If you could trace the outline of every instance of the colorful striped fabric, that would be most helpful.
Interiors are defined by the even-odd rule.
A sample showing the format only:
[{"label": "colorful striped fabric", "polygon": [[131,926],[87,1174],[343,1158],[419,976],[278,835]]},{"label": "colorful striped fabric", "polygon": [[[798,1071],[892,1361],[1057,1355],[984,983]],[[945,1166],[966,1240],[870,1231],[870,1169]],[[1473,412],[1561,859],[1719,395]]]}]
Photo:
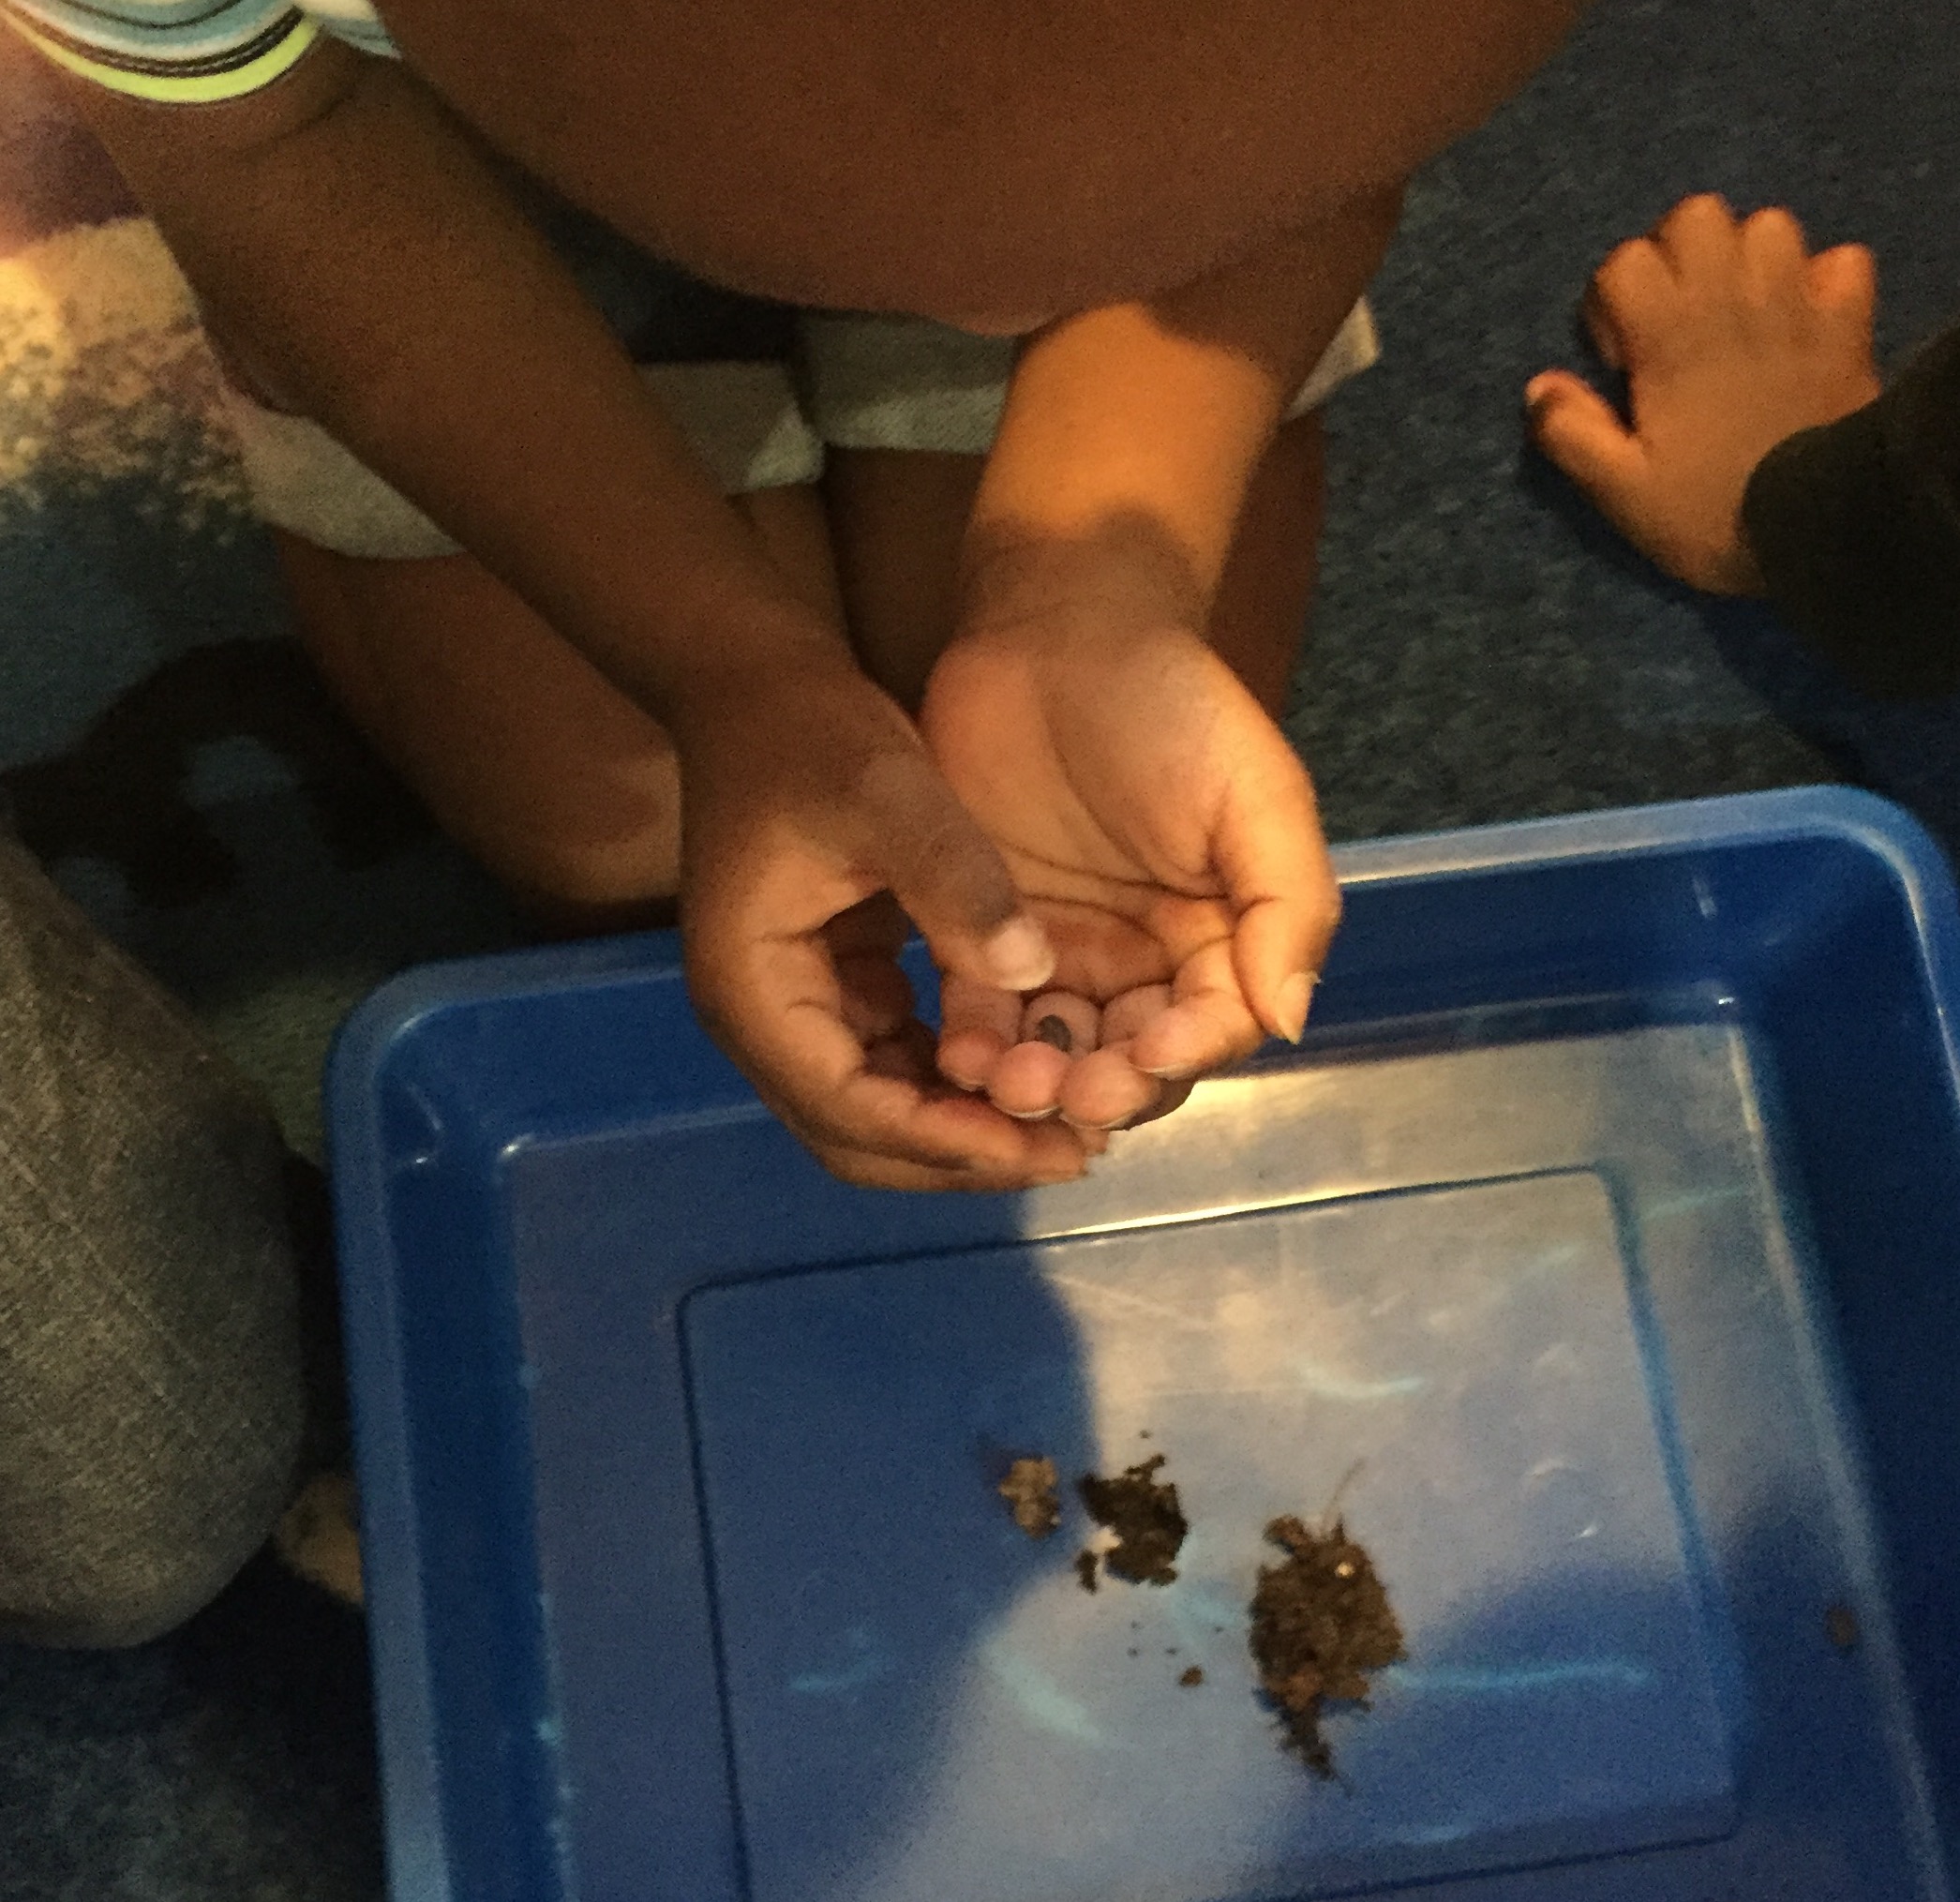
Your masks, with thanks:
[{"label": "colorful striped fabric", "polygon": [[370,53],[393,56],[396,50],[367,0],[0,0],[0,18],[63,67],[123,93],[167,103],[208,103],[240,97],[272,82],[292,67],[322,31]]}]

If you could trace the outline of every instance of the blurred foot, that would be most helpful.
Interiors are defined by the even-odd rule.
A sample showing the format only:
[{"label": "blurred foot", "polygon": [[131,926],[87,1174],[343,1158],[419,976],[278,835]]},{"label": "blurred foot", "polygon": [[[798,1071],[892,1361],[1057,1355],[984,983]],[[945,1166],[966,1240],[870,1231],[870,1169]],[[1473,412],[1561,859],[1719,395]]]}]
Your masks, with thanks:
[{"label": "blurred foot", "polygon": [[322,1474],[307,1484],[281,1520],[274,1536],[274,1549],[289,1568],[352,1608],[365,1604],[360,1549],[358,1498],[352,1477],[338,1474]]}]

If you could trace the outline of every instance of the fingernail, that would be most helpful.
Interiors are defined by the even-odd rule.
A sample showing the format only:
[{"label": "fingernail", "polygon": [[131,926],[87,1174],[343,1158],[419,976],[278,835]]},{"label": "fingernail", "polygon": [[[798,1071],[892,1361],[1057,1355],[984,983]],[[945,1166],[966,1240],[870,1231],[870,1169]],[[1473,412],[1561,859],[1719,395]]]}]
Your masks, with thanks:
[{"label": "fingernail", "polygon": [[1005,989],[1025,992],[1038,989],[1051,977],[1055,966],[1055,953],[1040,927],[1026,916],[1018,916],[997,930],[986,942],[982,952],[992,980]]},{"label": "fingernail", "polygon": [[1198,1065],[1182,1065],[1159,1068],[1140,1066],[1144,1073],[1164,1082],[1180,1083],[1197,1075],[1202,1067]]},{"label": "fingernail", "polygon": [[1064,1115],[1064,1120],[1070,1128],[1080,1131],[1095,1131],[1106,1133],[1113,1133],[1128,1129],[1140,1112],[1131,1112],[1107,1122],[1095,1122],[1080,1119]]},{"label": "fingernail", "polygon": [[1280,987],[1276,1003],[1276,1016],[1279,1031],[1290,1043],[1297,1044],[1302,1036],[1317,975],[1312,973],[1296,973],[1286,980]]},{"label": "fingernail", "polygon": [[1016,1120],[1026,1122],[1037,1122],[1048,1120],[1060,1114],[1058,1105],[1044,1109],[1021,1112],[1004,1109],[1004,1113]]}]

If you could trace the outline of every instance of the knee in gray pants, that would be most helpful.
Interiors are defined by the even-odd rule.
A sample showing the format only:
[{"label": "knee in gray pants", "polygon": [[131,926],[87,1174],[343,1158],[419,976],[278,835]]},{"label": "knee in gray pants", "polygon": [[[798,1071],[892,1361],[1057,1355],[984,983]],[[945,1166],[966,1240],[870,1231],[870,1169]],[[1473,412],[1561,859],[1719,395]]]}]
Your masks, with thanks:
[{"label": "knee in gray pants", "polygon": [[0,833],[0,1637],[55,1645],[131,1645],[165,1632],[214,1596],[263,1540],[291,1493],[303,1418],[292,1258],[278,1132],[269,1111],[172,1001],[86,922],[12,840]]}]

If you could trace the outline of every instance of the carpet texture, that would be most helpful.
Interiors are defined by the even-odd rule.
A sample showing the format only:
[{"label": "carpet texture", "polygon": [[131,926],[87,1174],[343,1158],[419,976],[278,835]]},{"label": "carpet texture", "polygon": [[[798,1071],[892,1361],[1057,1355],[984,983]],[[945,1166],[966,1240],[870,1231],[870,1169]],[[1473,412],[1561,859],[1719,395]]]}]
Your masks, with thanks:
[{"label": "carpet texture", "polygon": [[[1314,639],[1289,726],[1311,764],[1337,839],[1845,776],[1888,791],[1960,842],[1960,705],[1886,709],[1841,690],[1760,609],[1699,604],[1628,554],[1520,441],[1519,389],[1548,363],[1582,364],[1571,314],[1592,266],[1690,189],[1720,188],[1740,206],[1789,202],[1821,243],[1862,237],[1879,256],[1884,348],[1893,355],[1960,308],[1960,5],[1938,0],[1607,0],[1528,92],[1421,177],[1375,292],[1386,359],[1330,409],[1332,499]],[[319,1153],[318,1070],[330,1028],[361,993],[403,963],[509,943],[513,923],[490,886],[434,834],[322,697],[286,639],[265,544],[245,515],[188,296],[108,167],[19,52],[0,35],[0,774],[22,832],[94,916],[187,997],[273,1098],[297,1148]],[[85,1657],[0,1648],[0,1902],[372,1902],[382,1891],[378,1805],[360,1622],[262,1559],[184,1632],[131,1653]]]}]

